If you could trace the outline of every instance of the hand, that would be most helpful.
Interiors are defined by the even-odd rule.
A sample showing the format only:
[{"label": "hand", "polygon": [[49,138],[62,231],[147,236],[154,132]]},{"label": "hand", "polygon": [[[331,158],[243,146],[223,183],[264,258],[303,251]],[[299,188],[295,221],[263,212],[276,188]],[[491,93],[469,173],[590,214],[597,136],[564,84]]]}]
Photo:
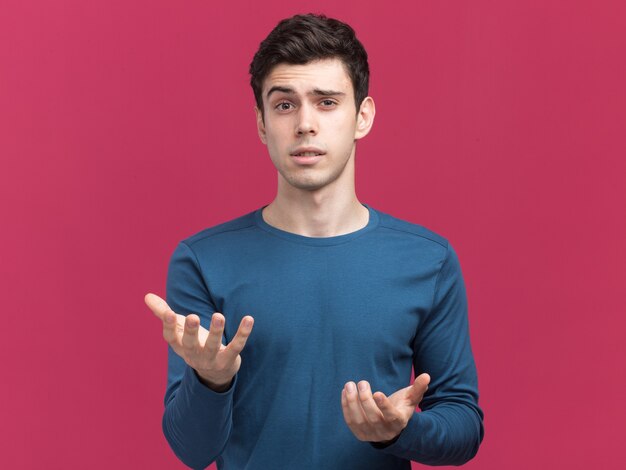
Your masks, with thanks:
[{"label": "hand", "polygon": [[354,382],[347,382],[342,391],[341,400],[344,418],[349,428],[358,439],[362,441],[385,443],[396,438],[407,425],[417,406],[421,401],[430,381],[430,375],[423,373],[417,377],[412,385],[397,391],[388,397],[378,391],[372,395],[370,384],[366,381],[360,381],[358,391]]},{"label": "hand", "polygon": [[221,313],[215,312],[212,316],[210,330],[201,327],[199,317],[193,313],[186,316],[175,313],[164,300],[154,294],[147,293],[144,300],[146,304],[163,323],[163,335],[165,339],[175,352],[191,367],[195,369],[201,381],[210,388],[216,391],[223,391],[227,389],[241,365],[241,353],[251,332],[254,320],[251,316],[245,316],[242,320],[237,333],[228,346],[224,346],[221,341],[225,323],[225,318]]}]

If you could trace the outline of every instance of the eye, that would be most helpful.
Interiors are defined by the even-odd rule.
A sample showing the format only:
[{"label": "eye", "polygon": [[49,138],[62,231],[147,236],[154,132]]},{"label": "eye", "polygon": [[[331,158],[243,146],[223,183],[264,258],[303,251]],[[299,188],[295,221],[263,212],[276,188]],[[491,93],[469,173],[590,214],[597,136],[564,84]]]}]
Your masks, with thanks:
[{"label": "eye", "polygon": [[328,99],[324,99],[326,100],[322,100],[321,102],[324,107],[331,107],[337,104],[334,100]]},{"label": "eye", "polygon": [[282,111],[286,111],[290,109],[290,106],[292,106],[292,104],[288,102],[279,102],[275,107],[275,109]]}]

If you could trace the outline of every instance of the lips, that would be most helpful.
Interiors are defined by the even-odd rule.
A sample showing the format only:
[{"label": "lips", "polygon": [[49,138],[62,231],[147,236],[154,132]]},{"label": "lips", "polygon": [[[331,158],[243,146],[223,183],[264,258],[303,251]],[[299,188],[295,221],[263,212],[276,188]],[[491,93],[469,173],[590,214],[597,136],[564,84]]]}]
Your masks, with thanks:
[{"label": "lips", "polygon": [[303,157],[311,157],[316,156],[323,155],[326,153],[325,152],[318,148],[314,147],[302,147],[295,149],[290,155],[296,157],[294,156]]},{"label": "lips", "polygon": [[296,162],[298,165],[302,165],[309,166],[314,165],[323,158],[323,154],[310,154],[305,152],[303,155],[291,155],[292,160]]},{"label": "lips", "polygon": [[292,156],[316,156],[321,155],[321,153],[313,152],[300,152],[302,153],[297,153]]}]

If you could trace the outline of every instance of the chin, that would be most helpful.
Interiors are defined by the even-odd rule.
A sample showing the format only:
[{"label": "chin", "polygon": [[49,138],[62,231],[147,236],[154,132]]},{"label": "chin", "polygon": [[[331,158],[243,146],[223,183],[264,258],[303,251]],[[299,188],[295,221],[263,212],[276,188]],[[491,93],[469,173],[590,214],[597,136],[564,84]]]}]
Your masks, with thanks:
[{"label": "chin", "polygon": [[301,190],[310,191],[314,191],[322,188],[328,184],[312,181],[288,181],[289,185],[297,189]]},{"label": "chin", "polygon": [[314,191],[332,185],[341,177],[345,170],[345,166],[340,168],[334,168],[334,172],[329,169],[316,168],[304,169],[293,171],[286,170],[281,168],[279,173],[286,184],[297,189],[307,191]]},{"label": "chin", "polygon": [[289,185],[294,188],[307,191],[312,191],[320,189],[332,183],[333,179],[323,179],[323,180],[311,178],[303,178],[293,177],[293,175],[286,175],[282,174],[283,178],[287,183]]}]

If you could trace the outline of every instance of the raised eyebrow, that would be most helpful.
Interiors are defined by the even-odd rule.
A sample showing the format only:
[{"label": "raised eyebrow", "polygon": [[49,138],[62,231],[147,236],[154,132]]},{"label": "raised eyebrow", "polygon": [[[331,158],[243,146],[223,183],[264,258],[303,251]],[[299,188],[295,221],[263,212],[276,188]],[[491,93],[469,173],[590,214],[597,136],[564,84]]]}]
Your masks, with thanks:
[{"label": "raised eyebrow", "polygon": [[268,91],[265,98],[269,99],[270,95],[275,92],[282,92],[288,94],[293,94],[295,93],[294,89],[290,88],[291,87],[277,86],[272,86]]},{"label": "raised eyebrow", "polygon": [[[347,94],[339,91],[331,90],[315,89],[307,93],[307,95],[312,96],[344,96]],[[271,87],[266,94],[266,98],[269,99],[270,95],[275,92],[280,92],[288,94],[295,94],[295,90],[291,87],[279,86],[276,85]]]},{"label": "raised eyebrow", "polygon": [[344,96],[347,94],[346,93],[338,91],[332,90],[328,90],[314,89],[314,90],[306,94],[309,94],[307,95],[320,96]]}]

